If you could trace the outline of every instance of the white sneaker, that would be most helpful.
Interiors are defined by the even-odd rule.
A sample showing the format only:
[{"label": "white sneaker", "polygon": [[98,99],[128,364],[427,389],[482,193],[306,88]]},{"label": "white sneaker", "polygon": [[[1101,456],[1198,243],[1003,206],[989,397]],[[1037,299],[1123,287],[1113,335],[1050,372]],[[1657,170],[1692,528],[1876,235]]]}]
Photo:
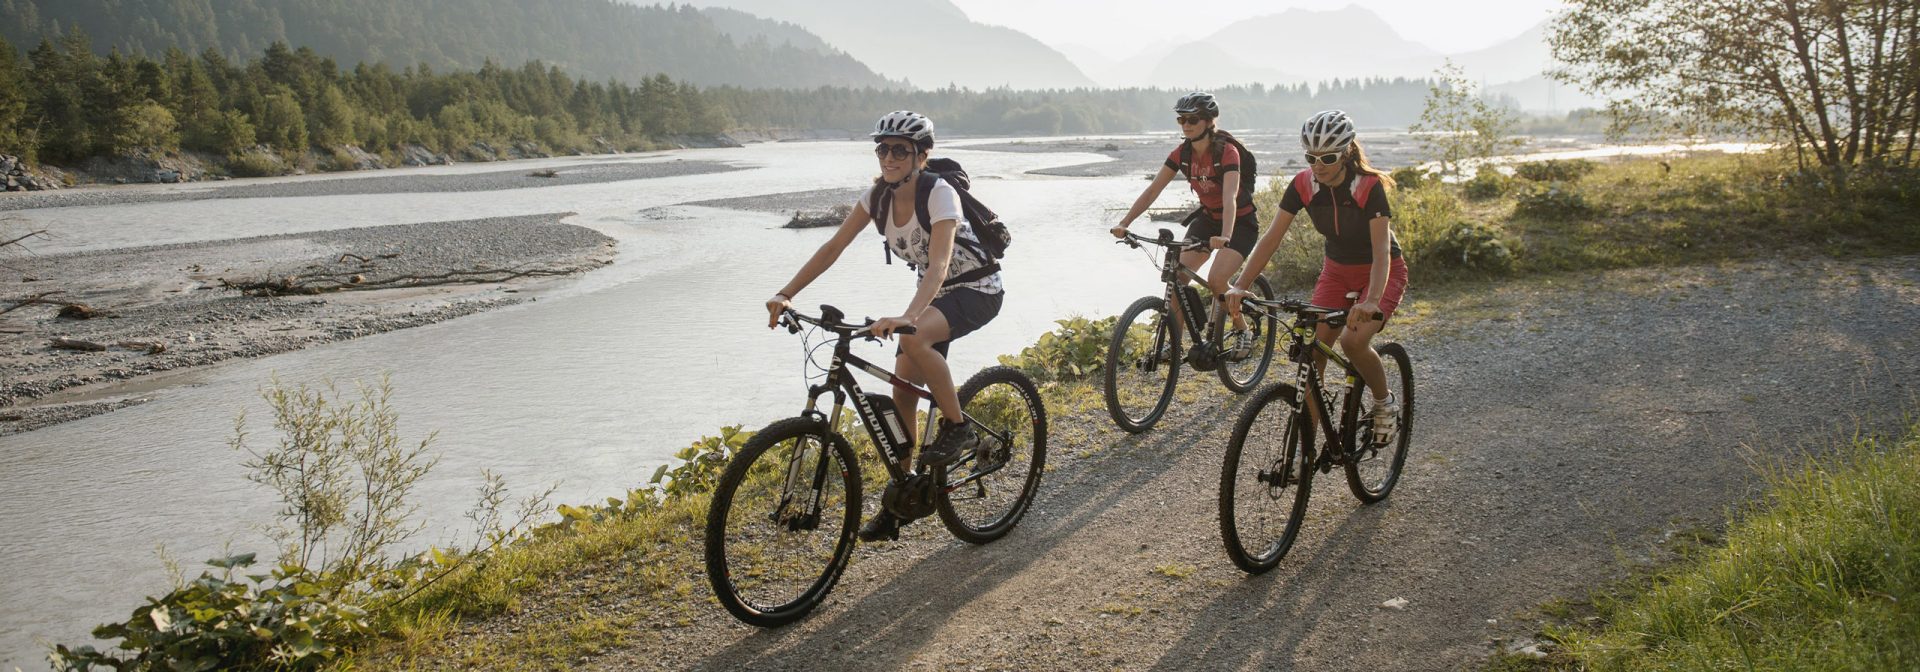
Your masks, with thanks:
[{"label": "white sneaker", "polygon": [[1400,413],[1400,406],[1395,396],[1390,393],[1385,402],[1376,400],[1372,402],[1371,420],[1373,439],[1376,443],[1383,444],[1393,441],[1397,428],[1397,424]]},{"label": "white sneaker", "polygon": [[1227,361],[1239,362],[1248,359],[1251,355],[1254,348],[1254,336],[1250,329],[1240,329],[1231,331],[1227,339],[1228,345],[1226,352]]}]

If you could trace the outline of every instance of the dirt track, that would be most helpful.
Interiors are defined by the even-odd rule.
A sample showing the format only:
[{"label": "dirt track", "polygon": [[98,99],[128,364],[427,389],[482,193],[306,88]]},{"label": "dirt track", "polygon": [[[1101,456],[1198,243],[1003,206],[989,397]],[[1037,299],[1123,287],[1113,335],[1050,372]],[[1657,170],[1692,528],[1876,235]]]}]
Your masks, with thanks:
[{"label": "dirt track", "polygon": [[[1155,431],[1137,437],[1120,434],[1098,409],[1054,409],[1050,470],[1035,508],[1011,536],[982,548],[956,542],[933,519],[915,524],[903,542],[864,548],[825,606],[799,624],[772,631],[739,625],[712,603],[699,576],[690,624],[646,622],[619,648],[568,665],[591,669],[1181,669],[1444,670],[1475,666],[1493,650],[1492,638],[1527,635],[1533,608],[1554,597],[1574,597],[1623,572],[1670,531],[1719,526],[1727,510],[1757,493],[1751,457],[1816,449],[1857,424],[1889,429],[1914,402],[1920,355],[1920,260],[1910,257],[1860,262],[1766,262],[1725,267],[1620,272],[1510,285],[1415,307],[1392,336],[1410,346],[1417,374],[1417,427],[1405,477],[1389,501],[1361,507],[1337,476],[1319,479],[1302,538],[1277,570],[1248,578],[1221,551],[1215,503],[1219,464],[1237,403],[1211,376],[1184,375],[1183,400]],[[627,609],[639,596],[613,589],[589,598],[593,611]],[[550,618],[535,597],[520,618]],[[1393,597],[1408,600],[1404,611],[1380,606]],[[493,631],[513,628],[510,620],[482,626]]]}]

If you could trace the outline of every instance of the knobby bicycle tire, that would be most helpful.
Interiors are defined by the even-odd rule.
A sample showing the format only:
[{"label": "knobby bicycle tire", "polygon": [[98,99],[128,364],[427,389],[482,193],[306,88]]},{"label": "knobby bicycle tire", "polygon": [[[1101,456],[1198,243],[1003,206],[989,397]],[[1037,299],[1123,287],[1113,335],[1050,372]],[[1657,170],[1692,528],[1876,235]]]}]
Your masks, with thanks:
[{"label": "knobby bicycle tire", "polygon": [[[795,621],[814,609],[835,586],[850,557],[862,513],[859,463],[847,441],[813,418],[797,417],[778,421],[757,432],[730,461],[712,495],[705,533],[705,562],[710,583],[719,602],[736,618],[754,626],[775,627]],[[773,517],[779,506],[785,483],[797,478],[810,483],[815,474],[822,478],[819,516],[813,528],[794,529]],[[798,471],[791,468],[793,450],[804,451]],[[799,558],[774,557],[788,551]]]},{"label": "knobby bicycle tire", "polygon": [[[1297,391],[1290,385],[1276,382],[1256,392],[1238,417],[1223,460],[1218,500],[1222,539],[1228,556],[1238,567],[1251,574],[1261,574],[1274,568],[1291,548],[1306,514],[1314,472],[1307,448],[1313,442],[1313,429],[1306,413],[1299,409]],[[1285,520],[1272,520],[1282,514]]]},{"label": "knobby bicycle tire", "polygon": [[[1045,468],[1047,429],[1046,408],[1034,384],[1021,371],[1000,365],[977,372],[959,389],[958,396],[965,413],[981,426],[975,430],[988,453],[971,456],[945,472],[936,505],[943,524],[957,538],[975,544],[986,544],[1007,535],[1019,522],[1032,502]],[[993,469],[987,476],[971,483],[963,483],[950,491],[945,482],[959,482],[979,469]],[[1002,444],[995,435],[1008,436],[1012,441]]]},{"label": "knobby bicycle tire", "polygon": [[1351,402],[1343,427],[1352,427],[1349,445],[1363,453],[1349,459],[1345,468],[1348,483],[1353,495],[1363,503],[1375,503],[1388,497],[1401,476],[1412,432],[1415,400],[1414,379],[1409,356],[1403,346],[1397,343],[1386,343],[1375,347],[1385,367],[1390,387],[1400,403],[1397,433],[1387,445],[1376,448],[1371,446],[1371,420],[1356,422],[1362,394],[1367,394],[1364,381],[1358,382],[1348,395]]},{"label": "knobby bicycle tire", "polygon": [[1147,296],[1136,300],[1116,322],[1106,355],[1105,370],[1105,401],[1110,416],[1121,429],[1130,433],[1139,433],[1150,429],[1164,414],[1171,401],[1181,367],[1181,327],[1174,323],[1162,297]]}]

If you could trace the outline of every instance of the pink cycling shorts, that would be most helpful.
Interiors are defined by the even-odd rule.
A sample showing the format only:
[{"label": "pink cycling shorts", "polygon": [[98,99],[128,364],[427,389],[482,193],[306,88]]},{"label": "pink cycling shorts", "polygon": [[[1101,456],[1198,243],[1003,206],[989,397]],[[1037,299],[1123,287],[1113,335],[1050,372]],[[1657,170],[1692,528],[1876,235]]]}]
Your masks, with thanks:
[{"label": "pink cycling shorts", "polygon": [[[1342,264],[1326,259],[1315,287],[1311,301],[1313,305],[1331,308],[1346,309],[1365,301],[1372,264]],[[1403,259],[1396,257],[1391,260],[1386,288],[1379,305],[1385,316],[1390,318],[1401,301],[1407,284],[1408,271]],[[1362,294],[1359,302],[1345,297],[1350,291]]]}]

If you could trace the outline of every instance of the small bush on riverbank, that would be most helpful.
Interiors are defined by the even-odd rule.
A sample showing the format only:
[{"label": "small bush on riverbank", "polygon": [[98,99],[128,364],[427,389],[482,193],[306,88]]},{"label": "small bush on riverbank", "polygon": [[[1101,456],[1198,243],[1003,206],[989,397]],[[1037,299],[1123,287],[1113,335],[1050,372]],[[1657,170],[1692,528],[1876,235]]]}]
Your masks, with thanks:
[{"label": "small bush on riverbank", "polygon": [[1600,604],[1599,628],[1569,628],[1554,632],[1574,668],[1598,670],[1695,669],[1903,670],[1920,668],[1920,515],[1920,423],[1913,423],[1899,440],[1859,438],[1832,455],[1789,466],[1776,464],[1765,473],[1772,492],[1729,529],[1725,544],[1660,575],[1645,592]]},{"label": "small bush on riverbank", "polygon": [[1041,335],[1037,341],[1016,355],[1003,355],[998,358],[1000,364],[1019,369],[1041,384],[1080,380],[1100,373],[1104,366],[1106,349],[1118,317],[1091,319],[1080,316],[1055,321],[1058,327],[1055,331]]}]

